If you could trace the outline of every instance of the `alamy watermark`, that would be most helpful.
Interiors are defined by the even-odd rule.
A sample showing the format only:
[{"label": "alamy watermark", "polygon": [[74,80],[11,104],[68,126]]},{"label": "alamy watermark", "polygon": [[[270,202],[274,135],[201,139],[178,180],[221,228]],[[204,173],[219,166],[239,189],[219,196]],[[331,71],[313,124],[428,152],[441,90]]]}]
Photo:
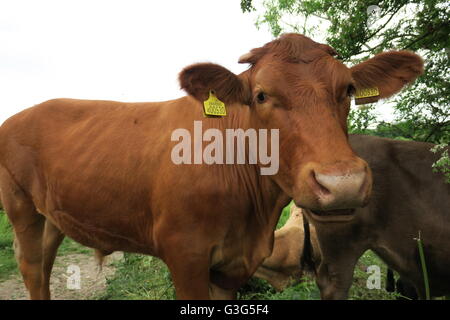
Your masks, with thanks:
[{"label": "alamy watermark", "polygon": [[369,26],[369,27],[376,23],[376,21],[380,19],[381,15],[381,9],[379,6],[375,5],[370,5],[367,9],[367,14],[368,18],[367,19],[367,26]]},{"label": "alamy watermark", "polygon": [[[279,166],[279,129],[261,129],[257,130],[252,128],[246,129],[225,129],[225,138],[221,130],[214,128],[209,128],[203,132],[203,128],[202,121],[194,121],[193,138],[189,130],[182,128],[177,129],[172,132],[171,141],[180,141],[173,148],[171,152],[171,158],[173,163],[178,164],[200,164],[204,163],[209,165],[218,164],[262,164],[260,171],[261,175],[274,175],[278,172]],[[203,142],[210,142],[203,148]],[[270,135],[270,149],[268,148],[269,140]]]},{"label": "alamy watermark", "polygon": [[381,270],[379,266],[377,265],[372,265],[368,267],[366,272],[370,274],[366,282],[366,287],[369,289],[381,289]]},{"label": "alamy watermark", "polygon": [[77,265],[69,265],[67,268],[67,274],[68,274],[66,286],[68,290],[80,290],[81,288],[81,271],[79,266]]}]

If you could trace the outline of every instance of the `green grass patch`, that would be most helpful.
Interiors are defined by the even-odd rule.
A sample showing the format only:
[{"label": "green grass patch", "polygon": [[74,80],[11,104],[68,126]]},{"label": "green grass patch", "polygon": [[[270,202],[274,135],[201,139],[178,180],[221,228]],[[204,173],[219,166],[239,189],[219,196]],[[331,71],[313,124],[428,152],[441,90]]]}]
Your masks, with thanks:
[{"label": "green grass patch", "polygon": [[292,200],[287,206],[283,209],[278,222],[277,225],[276,229],[278,229],[282,227],[286,222],[289,218],[290,213],[290,209],[293,204]]},{"label": "green grass patch", "polygon": [[[398,295],[394,293],[390,293],[385,290],[386,285],[386,281],[387,267],[384,263],[376,254],[369,250],[365,252],[358,262],[355,268],[354,275],[353,283],[349,293],[349,299],[354,300],[395,300]],[[367,286],[367,281],[371,273],[367,273],[367,267],[374,265],[379,266],[381,273],[381,289],[369,289]]]},{"label": "green grass patch", "polygon": [[170,300],[175,298],[175,291],[173,286],[168,268],[162,260],[154,257],[135,254],[125,253],[124,258],[120,261],[115,263],[117,268],[114,277],[107,281],[107,290],[97,299],[120,300]]},{"label": "green grass patch", "polygon": [[281,292],[277,292],[264,280],[255,278],[251,278],[248,283],[239,290],[238,295],[238,299],[243,300],[320,300],[320,293],[313,279],[305,276],[302,281],[287,288]]},{"label": "green grass patch", "polygon": [[17,264],[15,260],[13,248],[13,235],[12,228],[4,211],[0,211],[0,281],[6,278],[10,275],[14,273],[18,273]]}]

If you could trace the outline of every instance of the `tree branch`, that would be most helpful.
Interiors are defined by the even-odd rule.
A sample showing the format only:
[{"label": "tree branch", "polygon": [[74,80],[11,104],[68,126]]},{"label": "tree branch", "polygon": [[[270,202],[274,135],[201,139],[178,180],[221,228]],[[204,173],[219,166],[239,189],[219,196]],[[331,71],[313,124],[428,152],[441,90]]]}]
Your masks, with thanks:
[{"label": "tree branch", "polygon": [[421,36],[417,38],[411,42],[406,46],[401,49],[404,50],[405,50],[409,48],[416,43],[421,40],[422,40],[433,33],[433,31],[429,31],[427,32]]}]

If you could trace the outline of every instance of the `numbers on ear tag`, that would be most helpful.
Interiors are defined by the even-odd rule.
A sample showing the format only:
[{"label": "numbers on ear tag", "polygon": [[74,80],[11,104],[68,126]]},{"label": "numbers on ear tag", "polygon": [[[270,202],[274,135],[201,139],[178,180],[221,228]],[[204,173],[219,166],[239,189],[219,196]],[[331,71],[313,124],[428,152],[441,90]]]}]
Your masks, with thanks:
[{"label": "numbers on ear tag", "polygon": [[224,103],[217,98],[214,91],[210,89],[209,94],[209,98],[203,102],[204,106],[203,110],[205,116],[226,116],[226,107]]},{"label": "numbers on ear tag", "polygon": [[375,102],[379,100],[379,91],[377,87],[371,87],[373,88],[368,88],[358,89],[355,94],[355,104],[358,105],[362,104]]}]

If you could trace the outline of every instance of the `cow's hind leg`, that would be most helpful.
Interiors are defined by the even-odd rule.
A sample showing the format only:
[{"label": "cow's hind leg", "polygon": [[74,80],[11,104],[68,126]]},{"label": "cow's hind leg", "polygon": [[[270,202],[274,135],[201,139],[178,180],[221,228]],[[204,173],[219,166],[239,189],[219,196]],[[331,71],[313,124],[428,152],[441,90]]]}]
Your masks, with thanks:
[{"label": "cow's hind leg", "polygon": [[[21,219],[21,223],[13,223],[15,238],[14,243],[16,259],[26,287],[29,292],[30,299],[42,299],[41,295],[42,279],[42,239],[45,221],[44,217],[36,213],[34,217],[25,222]],[[13,212],[10,210],[6,212]],[[7,206],[4,207],[8,210]]]},{"label": "cow's hind leg", "polygon": [[41,299],[42,269],[42,240],[45,222],[45,217],[38,213],[35,208],[33,203],[18,185],[14,181],[3,168],[0,172],[0,186],[2,202],[9,219],[13,226],[15,236],[14,245],[16,258],[26,286],[29,292],[31,299]]},{"label": "cow's hind leg", "polygon": [[47,219],[45,223],[44,235],[42,242],[43,251],[42,264],[42,276],[41,299],[50,299],[50,290],[49,286],[51,273],[58,249],[60,245],[64,238],[64,234],[53,224]]}]

